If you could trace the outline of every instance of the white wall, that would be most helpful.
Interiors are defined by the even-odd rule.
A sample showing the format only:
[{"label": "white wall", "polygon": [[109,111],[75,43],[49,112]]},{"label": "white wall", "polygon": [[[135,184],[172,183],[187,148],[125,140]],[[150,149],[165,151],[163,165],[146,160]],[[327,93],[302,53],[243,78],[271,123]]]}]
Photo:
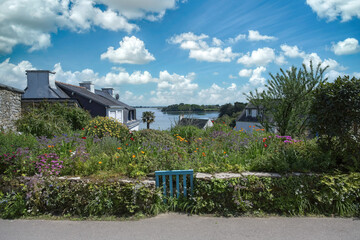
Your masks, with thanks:
[{"label": "white wall", "polygon": [[119,109],[107,109],[107,116],[113,118],[114,118],[120,122],[123,123],[123,110]]}]

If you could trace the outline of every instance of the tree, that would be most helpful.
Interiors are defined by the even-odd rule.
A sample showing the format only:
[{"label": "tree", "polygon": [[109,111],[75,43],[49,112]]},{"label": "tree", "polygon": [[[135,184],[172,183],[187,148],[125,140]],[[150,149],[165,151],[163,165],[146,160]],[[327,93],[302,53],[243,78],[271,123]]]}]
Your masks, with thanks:
[{"label": "tree", "polygon": [[150,124],[154,122],[155,120],[155,115],[154,115],[155,113],[150,111],[146,111],[142,113],[142,121],[147,124],[147,129],[151,128],[150,127]]},{"label": "tree", "polygon": [[339,165],[343,164],[355,168],[360,169],[360,133],[359,129],[360,119],[360,79],[353,78],[351,79],[347,76],[339,77],[332,83],[321,84],[314,92],[314,97],[310,112],[310,125],[313,132],[319,136],[319,142],[323,149],[328,151],[332,151],[333,155]]},{"label": "tree", "polygon": [[311,103],[311,95],[313,90],[320,84],[326,81],[328,79],[323,79],[323,74],[327,67],[321,68],[320,62],[317,66],[315,72],[311,60],[310,62],[309,71],[303,63],[303,69],[298,69],[294,66],[289,70],[280,69],[281,74],[277,73],[275,76],[271,73],[269,74],[271,78],[265,86],[266,90],[260,93],[256,89],[255,93],[251,92],[247,96],[248,101],[258,107],[258,109],[263,117],[259,119],[260,122],[268,131],[273,128],[277,128],[280,135],[300,135],[304,133],[308,126],[308,120]]}]

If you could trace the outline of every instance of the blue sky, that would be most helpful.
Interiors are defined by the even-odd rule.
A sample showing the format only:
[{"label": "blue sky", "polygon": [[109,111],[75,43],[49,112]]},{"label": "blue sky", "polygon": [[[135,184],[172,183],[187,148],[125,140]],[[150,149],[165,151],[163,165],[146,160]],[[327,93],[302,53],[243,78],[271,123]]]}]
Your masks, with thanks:
[{"label": "blue sky", "polygon": [[292,66],[300,67],[311,60],[324,66],[329,65],[326,75],[330,81],[340,75],[360,76],[360,0],[305,0],[301,1],[207,0],[131,0],[3,0],[0,4],[0,83],[23,89],[27,86],[25,69],[39,69],[55,71],[55,80],[77,85],[84,80],[92,80],[96,88],[113,87],[123,101],[131,105],[166,105],[178,103],[217,104],[232,103],[236,101],[246,101],[244,94],[255,89],[263,89],[270,72],[276,74],[280,68],[287,69]]}]

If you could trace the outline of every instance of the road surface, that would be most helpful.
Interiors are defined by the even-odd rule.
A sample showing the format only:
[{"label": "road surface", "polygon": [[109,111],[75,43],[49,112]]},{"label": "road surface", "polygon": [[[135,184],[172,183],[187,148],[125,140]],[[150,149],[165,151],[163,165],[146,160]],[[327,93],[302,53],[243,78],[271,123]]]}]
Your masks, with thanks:
[{"label": "road surface", "polygon": [[202,239],[206,240],[217,239],[225,240],[227,239],[236,240],[246,239],[250,240],[254,239],[299,240],[307,239],[322,240],[360,240],[360,220],[353,218],[325,218],[303,217],[275,217],[257,218],[251,217],[227,218],[192,216],[172,213],[170,214],[162,214],[152,218],[144,219],[137,221],[74,221],[60,220],[56,221],[52,220],[0,220],[0,240],[7,240],[23,239],[36,240],[65,240],[69,239],[84,240],[98,240],[127,239],[135,240],[139,239],[156,240],[168,239],[175,240],[183,240]]}]

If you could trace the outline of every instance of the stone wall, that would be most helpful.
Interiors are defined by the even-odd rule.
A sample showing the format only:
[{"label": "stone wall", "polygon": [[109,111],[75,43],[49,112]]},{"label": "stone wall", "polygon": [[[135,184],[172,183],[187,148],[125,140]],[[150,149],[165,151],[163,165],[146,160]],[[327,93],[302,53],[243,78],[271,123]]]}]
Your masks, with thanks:
[{"label": "stone wall", "polygon": [[21,93],[2,88],[0,88],[0,129],[9,130],[16,130],[15,123],[16,120],[20,118],[21,114]]}]

